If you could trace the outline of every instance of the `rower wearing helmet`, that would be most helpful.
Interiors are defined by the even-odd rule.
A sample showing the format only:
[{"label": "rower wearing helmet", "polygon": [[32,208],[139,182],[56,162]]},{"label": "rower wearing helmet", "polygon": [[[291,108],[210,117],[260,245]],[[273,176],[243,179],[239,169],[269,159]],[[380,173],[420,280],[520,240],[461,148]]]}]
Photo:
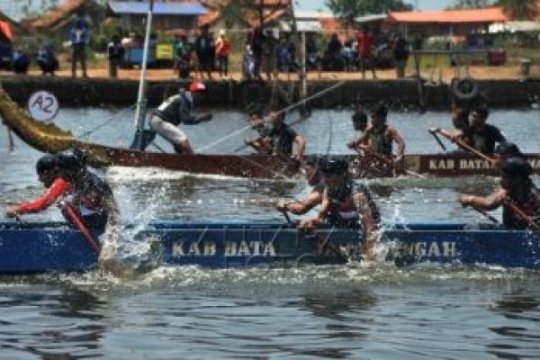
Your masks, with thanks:
[{"label": "rower wearing helmet", "polygon": [[463,206],[470,206],[484,210],[493,210],[501,206],[503,207],[503,213],[502,217],[503,223],[507,228],[514,229],[525,229],[528,225],[527,221],[520,216],[510,204],[517,206],[527,216],[534,218],[540,216],[540,191],[533,183],[530,178],[532,167],[527,161],[519,157],[511,157],[503,161],[501,168],[501,175],[500,186],[494,193],[487,197],[483,197],[465,194],[461,195],[458,199]]},{"label": "rower wearing helmet", "polygon": [[67,180],[60,176],[61,165],[56,155],[47,154],[41,157],[36,164],[36,172],[40,181],[48,189],[42,196],[37,199],[14,206],[7,209],[7,217],[14,217],[21,214],[36,213],[44,210],[61,198],[73,192],[73,187]]},{"label": "rower wearing helmet", "polygon": [[363,241],[364,251],[369,259],[373,259],[374,255],[374,247],[376,239],[377,226],[380,219],[379,212],[376,205],[373,201],[367,188],[362,186],[356,187],[348,172],[348,164],[345,160],[339,159],[335,160],[331,159],[321,163],[321,171],[325,188],[318,216],[300,221],[299,228],[309,229],[321,225],[326,224],[335,227],[358,229],[363,231]]},{"label": "rower wearing helmet", "polygon": [[194,107],[193,94],[206,90],[205,85],[199,82],[194,82],[190,84],[188,89],[180,88],[179,93],[168,98],[153,112],[149,122],[151,128],[174,146],[176,153],[183,154],[192,154],[193,150],[186,134],[177,126],[181,123],[188,125],[192,125],[211,120],[213,115],[208,114],[198,117],[191,114]]},{"label": "rower wearing helmet", "polygon": [[524,159],[526,159],[524,155],[516,144],[509,142],[500,142],[495,148],[494,154],[494,158],[498,167],[502,166],[502,165],[506,159],[514,157],[518,157]]},{"label": "rower wearing helmet", "polygon": [[76,150],[74,151],[68,151],[58,154],[59,161],[61,165],[61,176],[71,183],[73,187],[73,193],[64,199],[67,202],[74,208],[87,227],[94,229],[97,234],[103,233],[108,225],[118,223],[118,208],[114,198],[113,193],[108,183],[94,173],[87,169],[85,155],[81,152]]},{"label": "rower wearing helmet", "polygon": [[7,209],[7,216],[15,216],[22,214],[40,212],[57,202],[61,207],[67,204],[71,206],[85,225],[96,235],[103,233],[109,221],[117,223],[117,207],[111,190],[108,184],[96,175],[87,170],[84,155],[79,151],[69,151],[54,155],[46,155],[39,159],[36,165],[36,169],[40,181],[48,188],[45,194],[38,199]]}]

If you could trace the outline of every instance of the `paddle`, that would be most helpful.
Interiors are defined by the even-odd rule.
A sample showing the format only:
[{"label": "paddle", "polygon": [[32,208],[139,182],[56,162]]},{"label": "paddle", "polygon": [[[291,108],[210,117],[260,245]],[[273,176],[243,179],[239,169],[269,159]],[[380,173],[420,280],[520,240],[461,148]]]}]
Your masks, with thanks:
[{"label": "paddle", "polygon": [[439,145],[442,149],[444,151],[448,150],[447,149],[443,142],[441,140],[438,136],[437,132],[433,129],[429,129],[429,133],[433,136]]},{"label": "paddle", "polygon": [[494,159],[479,151],[467,144],[462,140],[450,134],[444,130],[439,128],[434,128],[429,130],[430,133],[436,133],[440,134],[448,139],[457,145],[462,149],[474,154],[483,159],[493,164],[495,163],[495,159]]},{"label": "paddle", "polygon": [[366,155],[362,153],[362,151],[366,153],[380,161],[385,163],[391,166],[396,170],[401,171],[401,170],[405,172],[405,173],[416,177],[421,179],[425,179],[427,178],[423,175],[413,171],[405,169],[397,169],[395,164],[393,160],[392,159],[385,156],[372,151],[371,150],[363,149],[362,150],[355,148],[355,150],[359,155],[364,156]]},{"label": "paddle", "polygon": [[[325,246],[332,251],[339,259],[345,262],[348,262],[348,256],[342,252],[340,248],[331,242],[329,240],[329,236],[325,239],[321,239],[320,235],[314,231],[306,231],[304,230],[307,236],[313,237],[317,242],[317,244],[320,249],[324,249]],[[287,211],[281,209],[281,211],[285,218],[288,224],[292,227],[296,228],[298,223],[292,221]]]},{"label": "paddle", "polygon": [[74,224],[81,233],[87,242],[92,248],[98,256],[100,252],[100,246],[98,241],[94,237],[80,218],[76,212],[71,205],[64,203],[60,202],[59,205],[68,219]]},{"label": "paddle", "polygon": [[527,227],[528,227],[532,230],[539,235],[540,235],[540,224],[536,223],[534,218],[533,217],[528,215],[511,199],[507,197],[506,199],[505,197],[504,204],[506,205],[516,214],[523,220],[527,223]]},{"label": "paddle", "polygon": [[497,219],[486,211],[482,209],[472,206],[469,207],[471,208],[479,213],[495,224],[499,224],[500,223],[498,219]]}]

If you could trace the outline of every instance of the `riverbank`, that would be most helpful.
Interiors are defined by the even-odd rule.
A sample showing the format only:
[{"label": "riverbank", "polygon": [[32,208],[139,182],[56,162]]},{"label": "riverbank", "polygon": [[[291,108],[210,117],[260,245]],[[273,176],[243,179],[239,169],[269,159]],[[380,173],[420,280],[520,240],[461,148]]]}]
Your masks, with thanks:
[{"label": "riverbank", "polygon": [[[451,79],[457,75],[462,76],[467,74],[457,74],[454,69],[442,69],[437,72],[422,72],[423,81],[413,78],[396,80],[394,70],[377,70],[377,80],[371,79],[371,74],[367,74],[368,80],[363,80],[361,73],[313,72],[308,74],[308,94],[313,94],[340,82],[345,82],[335,90],[309,102],[313,108],[349,107],[354,103],[369,105],[383,100],[395,107],[400,107],[444,110],[449,108],[451,97]],[[62,106],[75,107],[103,106],[121,107],[134,105],[137,97],[139,70],[120,70],[118,79],[107,78],[107,70],[102,67],[88,70],[89,78],[72,78],[66,70],[62,70],[54,77],[38,75],[33,71],[28,75],[0,74],[3,86],[19,104],[24,105],[31,94],[37,90],[47,90],[54,93]],[[468,68],[468,75],[477,81],[479,91],[485,94],[491,107],[505,108],[534,106],[540,102],[540,78],[534,70],[528,79],[519,79],[519,67],[507,66],[498,68],[482,66]],[[214,72],[212,80],[203,79],[209,91],[197,99],[200,107],[217,108],[242,108],[253,102],[267,102],[273,95],[282,97],[298,81],[296,75],[280,74],[277,88],[284,89],[276,95],[274,83],[264,82],[244,82],[240,80],[240,74],[234,72],[229,79],[221,80]],[[172,69],[150,69],[147,74],[148,84],[148,106],[155,106],[178,89],[178,82]]]}]

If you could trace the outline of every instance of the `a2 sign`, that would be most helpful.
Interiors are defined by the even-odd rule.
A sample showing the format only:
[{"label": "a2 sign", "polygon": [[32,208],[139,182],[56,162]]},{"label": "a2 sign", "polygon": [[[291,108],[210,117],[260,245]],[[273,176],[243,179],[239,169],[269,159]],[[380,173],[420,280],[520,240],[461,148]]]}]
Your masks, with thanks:
[{"label": "a2 sign", "polygon": [[28,100],[27,105],[28,111],[32,118],[36,120],[45,122],[50,121],[55,118],[58,113],[59,109],[59,103],[55,95],[47,91],[43,90],[40,90],[33,93]]}]

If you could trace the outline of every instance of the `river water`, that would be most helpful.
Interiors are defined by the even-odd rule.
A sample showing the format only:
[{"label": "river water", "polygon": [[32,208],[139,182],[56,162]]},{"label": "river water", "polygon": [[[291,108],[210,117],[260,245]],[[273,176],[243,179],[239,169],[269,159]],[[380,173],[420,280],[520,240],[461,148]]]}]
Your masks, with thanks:
[{"label": "river water", "polygon": [[[0,277],[0,359],[131,358],[135,359],[278,358],[429,359],[507,359],[540,358],[540,285],[538,272],[480,266],[469,268],[431,266],[403,269],[381,262],[372,265],[354,264],[336,267],[306,267],[295,269],[243,269],[209,270],[191,267],[177,269],[164,267],[142,274],[132,274],[119,277],[97,271],[88,274]],[[309,190],[303,181],[252,181],[222,177],[196,176],[154,169],[111,168],[105,175],[111,183],[126,222],[143,224],[154,219],[172,219],[206,221],[282,222],[282,217],[271,208],[276,198],[298,198]],[[369,180],[369,185],[386,221],[462,221],[474,223],[485,220],[479,215],[461,207],[454,201],[460,192],[489,193],[497,184],[497,179],[488,177],[409,179]],[[34,172],[34,164],[40,154],[15,139],[15,152],[7,151],[7,135],[0,135],[0,212],[8,205],[39,195],[43,190]],[[70,109],[61,111],[56,120],[58,125],[92,140],[125,147],[131,141],[133,112],[101,109]],[[352,137],[349,111],[316,111],[311,118],[294,126],[308,138],[308,152],[327,153],[348,153],[345,143]],[[234,112],[216,112],[212,122],[185,128],[195,148],[210,153],[233,153],[248,132],[232,136],[210,148],[205,147],[245,126],[242,115]],[[389,120],[406,137],[408,153],[431,153],[441,151],[427,131],[430,127],[449,127],[448,113],[424,113],[390,113]],[[489,121],[500,127],[510,140],[517,142],[524,152],[537,152],[540,142],[540,111],[536,109],[523,111],[493,111]],[[61,220],[60,212],[54,207],[40,214],[25,216],[27,220]],[[165,149],[171,148],[165,142],[157,141]]]}]

